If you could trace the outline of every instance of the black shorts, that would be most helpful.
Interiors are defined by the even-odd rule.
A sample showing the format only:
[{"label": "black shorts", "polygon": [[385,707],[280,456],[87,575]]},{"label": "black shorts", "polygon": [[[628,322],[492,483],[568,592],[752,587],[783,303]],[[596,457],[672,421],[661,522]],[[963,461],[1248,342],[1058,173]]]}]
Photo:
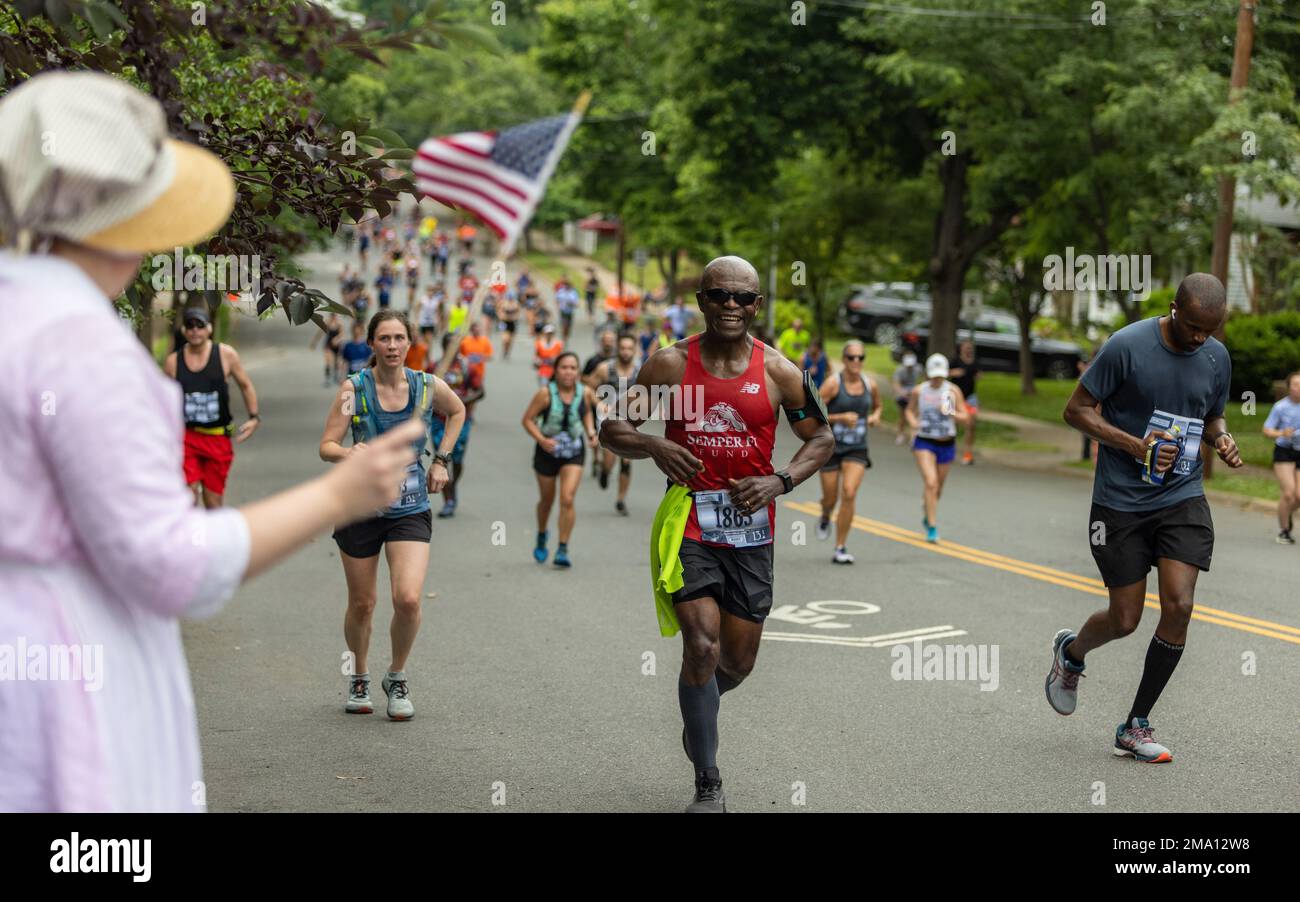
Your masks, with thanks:
[{"label": "black shorts", "polygon": [[1287,463],[1300,464],[1300,450],[1297,450],[1282,446],[1274,445],[1272,463]]},{"label": "black shorts", "polygon": [[341,552],[356,558],[366,558],[376,556],[385,542],[408,541],[429,543],[431,539],[432,519],[430,509],[394,518],[376,517],[334,530],[333,536]]},{"label": "black shorts", "polygon": [[1120,511],[1092,504],[1088,533],[1091,550],[1105,585],[1109,587],[1125,586],[1144,579],[1158,559],[1163,558],[1184,562],[1205,571],[1209,571],[1214,543],[1214,529],[1209,507],[1204,495],[1171,506],[1152,511]]},{"label": "black shorts", "polygon": [[517,320],[503,320],[505,331],[512,334],[516,332],[517,324]]},{"label": "black shorts", "polygon": [[566,466],[584,466],[586,454],[585,443],[579,455],[569,458],[557,458],[535,444],[535,451],[533,461],[533,469],[540,475],[550,477],[557,476],[562,468]]},{"label": "black shorts", "polygon": [[710,545],[691,539],[683,539],[680,552],[684,584],[672,597],[675,604],[706,596],[714,598],[722,609],[735,616],[751,622],[763,623],[770,611],[773,601],[773,543],[744,549]]},{"label": "black shorts", "polygon": [[837,471],[841,469],[841,462],[847,459],[860,462],[867,468],[871,468],[872,464],[867,449],[855,449],[849,451],[833,453],[820,472],[826,472]]}]

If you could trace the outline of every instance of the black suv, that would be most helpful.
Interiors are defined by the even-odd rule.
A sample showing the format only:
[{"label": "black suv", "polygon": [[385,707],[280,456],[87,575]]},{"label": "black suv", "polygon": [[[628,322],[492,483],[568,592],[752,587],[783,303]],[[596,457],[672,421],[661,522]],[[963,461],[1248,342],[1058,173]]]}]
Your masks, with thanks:
[{"label": "black suv", "polygon": [[931,303],[927,288],[909,283],[876,283],[871,285],[854,285],[837,311],[837,323],[841,331],[886,347],[891,347],[897,342],[900,325],[917,314],[929,314]]},{"label": "black suv", "polygon": [[[977,364],[985,371],[1019,372],[1019,323],[1015,316],[998,311],[984,310],[973,323],[961,320],[958,329],[958,341],[970,340],[974,341]],[[1078,363],[1087,358],[1084,350],[1075,343],[1031,337],[1030,347],[1035,378],[1072,379],[1078,376]],[[911,350],[921,362],[925,358],[929,335],[930,318],[929,313],[912,318],[901,326],[898,340],[893,347],[893,358],[898,361],[904,351]]]}]

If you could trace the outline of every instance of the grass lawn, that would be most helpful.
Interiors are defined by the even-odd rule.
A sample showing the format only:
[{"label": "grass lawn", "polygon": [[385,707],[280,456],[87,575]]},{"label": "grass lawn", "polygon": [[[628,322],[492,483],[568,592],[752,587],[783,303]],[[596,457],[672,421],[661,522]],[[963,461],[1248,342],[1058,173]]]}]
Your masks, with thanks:
[{"label": "grass lawn", "polygon": [[[517,271],[526,266],[532,273],[550,282],[554,282],[567,271],[566,267],[554,258],[547,254],[535,251],[519,255],[522,261],[515,267],[517,279]],[[576,282],[581,281],[582,275],[570,272],[568,277]]]}]

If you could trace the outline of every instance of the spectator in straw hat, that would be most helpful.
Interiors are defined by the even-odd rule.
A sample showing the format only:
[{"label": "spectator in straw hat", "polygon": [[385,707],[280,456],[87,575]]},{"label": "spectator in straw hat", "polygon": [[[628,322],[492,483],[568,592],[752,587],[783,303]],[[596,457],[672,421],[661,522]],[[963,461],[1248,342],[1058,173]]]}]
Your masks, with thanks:
[{"label": "spectator in straw hat", "polygon": [[[240,509],[197,510],[181,475],[181,396],[114,311],[112,303],[136,277],[144,255],[198,242],[219,229],[233,208],[235,183],[223,163],[208,151],[167,138],[163,111],[155,101],[114,77],[95,73],[54,72],[35,77],[0,99],[0,261],[0,382],[0,420],[0,603],[0,811],[203,810],[197,723],[177,620],[215,614],[244,580],[267,569],[334,523],[353,521],[392,501],[421,429],[416,423],[390,432],[320,478]],[[69,357],[50,345],[52,335],[92,351]]]}]

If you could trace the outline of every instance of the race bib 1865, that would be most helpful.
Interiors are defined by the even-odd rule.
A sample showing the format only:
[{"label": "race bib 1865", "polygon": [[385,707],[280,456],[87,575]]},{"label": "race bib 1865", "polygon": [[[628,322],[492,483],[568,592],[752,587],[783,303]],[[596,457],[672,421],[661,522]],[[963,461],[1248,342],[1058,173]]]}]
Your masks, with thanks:
[{"label": "race bib 1865", "polygon": [[703,541],[739,547],[748,547],[768,544],[773,540],[767,505],[749,514],[742,514],[734,507],[728,491],[723,490],[694,492],[695,509]]}]

